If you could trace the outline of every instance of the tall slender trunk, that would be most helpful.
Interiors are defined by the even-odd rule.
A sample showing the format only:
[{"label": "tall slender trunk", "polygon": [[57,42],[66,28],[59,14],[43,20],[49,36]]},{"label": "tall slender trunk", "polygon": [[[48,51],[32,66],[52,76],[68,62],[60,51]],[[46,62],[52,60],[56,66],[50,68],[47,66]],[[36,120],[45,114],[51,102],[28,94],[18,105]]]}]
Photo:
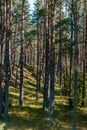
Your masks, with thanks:
[{"label": "tall slender trunk", "polygon": [[10,79],[12,76],[12,52],[11,54],[12,48],[12,0],[10,2],[10,13],[11,11],[9,19],[10,23],[9,22],[10,26],[10,39],[9,52],[10,65],[9,68],[10,66],[9,70],[10,68]]},{"label": "tall slender trunk", "polygon": [[73,108],[73,121],[72,130],[76,130],[76,102],[77,92],[78,80],[77,82],[78,76],[78,39],[77,41],[78,37],[77,24],[77,1],[75,0],[74,3],[74,36],[75,50],[75,58],[74,71],[74,95]]},{"label": "tall slender trunk", "polygon": [[[60,95],[62,95],[62,52],[61,54],[62,46],[62,34],[61,30],[62,28],[60,24],[59,31],[59,42],[60,40],[59,49],[59,79],[60,89],[61,87]],[[62,14],[61,5],[61,3],[62,5],[61,0],[60,1],[60,13],[59,18],[61,22]]]},{"label": "tall slender trunk", "polygon": [[70,52],[70,71],[69,74],[70,72],[69,76],[70,74],[69,83],[69,108],[72,109],[73,107],[71,96],[72,88],[72,64],[73,50],[72,44],[73,42],[73,0],[72,1],[71,5],[72,4],[71,17],[72,21],[71,22],[71,39]]},{"label": "tall slender trunk", "polygon": [[[45,17],[45,29],[46,27],[45,31],[45,35],[46,33],[45,38],[46,38],[45,41],[46,44],[45,49],[45,76],[44,89],[44,95],[43,108],[48,108],[49,106],[49,101],[48,94],[49,88],[48,90],[49,86],[49,18],[48,14],[49,16],[48,12]],[[49,10],[49,4],[47,0],[45,2],[46,9]]]},{"label": "tall slender trunk", "polygon": [[51,19],[50,17],[51,23],[51,39],[50,54],[50,99],[49,103],[50,111],[50,122],[53,121],[54,113],[54,87],[55,73],[55,35],[54,31],[55,17],[54,19],[55,15],[55,1],[53,0],[51,0]]},{"label": "tall slender trunk", "polygon": [[[37,78],[36,91],[36,102],[38,100],[38,96],[39,88],[39,54],[40,56],[39,51],[39,19],[37,15]],[[38,0],[37,1],[37,11],[38,13],[39,5]]]},{"label": "tall slender trunk", "polygon": [[23,48],[24,36],[24,4],[25,0],[22,0],[22,8],[21,21],[21,46],[20,59],[20,96],[19,100],[21,108],[23,105],[23,68],[24,64],[23,59],[24,61],[23,57],[24,58],[23,54],[24,50]]},{"label": "tall slender trunk", "polygon": [[85,104],[84,100],[85,98],[85,84],[86,76],[85,71],[86,71],[85,67],[86,67],[85,61],[83,61],[83,81],[82,94],[82,101],[81,105],[84,106]]},{"label": "tall slender trunk", "polygon": [[[45,22],[45,17],[44,17],[43,30],[43,52],[42,65],[42,71],[43,81],[43,85],[45,81],[45,41],[46,35],[45,34],[46,30],[45,32],[46,28],[45,30],[46,27]],[[44,1],[44,7],[45,5],[45,0]]]},{"label": "tall slender trunk", "polygon": [[[0,13],[1,11],[0,18],[0,121],[2,118],[2,108],[3,110],[2,105],[3,101],[2,100],[2,94],[3,90],[2,92],[2,85],[3,75],[2,72],[3,74],[2,61],[2,52],[1,54],[2,50],[2,43],[3,39],[2,32],[3,32],[2,27],[3,23],[2,22],[2,10],[0,5]],[[1,4],[1,0],[0,0],[0,2]]]},{"label": "tall slender trunk", "polygon": [[8,94],[9,80],[10,76],[9,78],[10,75],[8,74],[10,73],[9,68],[10,65],[9,60],[9,51],[10,37],[10,12],[9,14],[10,10],[10,4],[11,0],[9,2],[8,0],[5,2],[6,6],[5,4],[6,8],[6,37],[5,50],[5,86],[4,99],[4,120],[7,121],[8,119]]},{"label": "tall slender trunk", "polygon": [[84,106],[85,102],[84,101],[86,93],[85,95],[86,91],[85,93],[85,83],[86,77],[86,73],[87,59],[87,13],[86,0],[84,0],[84,8],[85,6],[84,11],[85,21],[84,19],[85,23],[85,34],[84,32],[85,36],[84,38],[85,42],[85,49],[84,50],[85,54],[85,58],[83,62],[83,81],[82,94],[82,101],[81,105]]}]

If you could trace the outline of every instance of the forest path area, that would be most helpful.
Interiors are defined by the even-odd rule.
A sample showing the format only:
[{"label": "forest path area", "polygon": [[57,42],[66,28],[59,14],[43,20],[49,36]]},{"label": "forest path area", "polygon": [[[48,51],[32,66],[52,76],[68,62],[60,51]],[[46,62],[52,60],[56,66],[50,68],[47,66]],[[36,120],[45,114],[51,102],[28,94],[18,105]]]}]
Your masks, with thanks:
[{"label": "forest path area", "polygon": [[[24,105],[23,107],[19,107],[19,67],[18,70],[15,66],[15,70],[12,78],[10,83],[9,92],[9,118],[7,123],[1,122],[0,123],[0,130],[71,130],[72,128],[72,116],[73,110],[69,111],[67,103],[68,103],[67,97],[65,96],[59,96],[59,89],[57,85],[56,86],[55,95],[56,93],[55,100],[55,117],[53,125],[49,126],[48,115],[49,117],[49,112],[47,112],[43,111],[42,106],[43,101],[43,97],[42,93],[43,89],[42,86],[38,96],[38,100],[36,103],[36,78],[35,80],[36,74],[36,69],[31,66],[27,65],[24,69]],[[78,107],[77,110],[77,130],[87,130],[87,107],[81,108]]]}]

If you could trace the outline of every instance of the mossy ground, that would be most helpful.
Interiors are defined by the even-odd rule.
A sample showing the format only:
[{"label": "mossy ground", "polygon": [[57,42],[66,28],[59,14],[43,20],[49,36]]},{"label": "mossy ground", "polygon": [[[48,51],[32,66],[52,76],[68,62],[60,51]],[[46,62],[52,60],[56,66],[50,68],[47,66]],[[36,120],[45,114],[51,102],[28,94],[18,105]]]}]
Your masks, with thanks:
[{"label": "mossy ground", "polygon": [[[10,84],[9,91],[9,115],[8,122],[0,122],[0,130],[71,130],[72,128],[72,115],[73,111],[71,109],[71,111],[69,110],[67,105],[68,103],[67,96],[59,96],[59,90],[58,86],[56,86],[55,95],[56,93],[55,100],[55,117],[54,122],[50,127],[48,117],[49,116],[48,112],[43,111],[42,107],[43,97],[42,93],[42,89],[38,96],[39,96],[37,103],[36,100],[36,81],[35,77],[32,76],[32,73],[36,73],[34,72],[37,71],[32,68],[31,70],[29,66],[28,66],[24,68],[24,105],[23,107],[19,107],[19,69],[18,71],[18,75],[17,79],[18,83],[15,87],[16,73],[15,71],[14,74]],[[87,107],[81,108],[83,107],[77,107],[77,130],[87,130]]]}]

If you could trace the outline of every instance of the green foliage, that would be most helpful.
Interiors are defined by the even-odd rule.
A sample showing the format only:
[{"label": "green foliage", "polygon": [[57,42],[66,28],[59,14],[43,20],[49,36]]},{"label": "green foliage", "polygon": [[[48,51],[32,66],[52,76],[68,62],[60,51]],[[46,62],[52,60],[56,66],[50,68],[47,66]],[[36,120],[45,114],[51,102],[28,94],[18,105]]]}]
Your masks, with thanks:
[{"label": "green foliage", "polygon": [[60,26],[63,27],[66,25],[70,25],[72,22],[71,18],[65,18],[61,20],[60,20],[57,22],[56,23],[55,28],[59,28]]},{"label": "green foliage", "polygon": [[40,18],[43,17],[44,18],[47,12],[46,8],[42,7],[42,8],[38,10],[37,16]]}]

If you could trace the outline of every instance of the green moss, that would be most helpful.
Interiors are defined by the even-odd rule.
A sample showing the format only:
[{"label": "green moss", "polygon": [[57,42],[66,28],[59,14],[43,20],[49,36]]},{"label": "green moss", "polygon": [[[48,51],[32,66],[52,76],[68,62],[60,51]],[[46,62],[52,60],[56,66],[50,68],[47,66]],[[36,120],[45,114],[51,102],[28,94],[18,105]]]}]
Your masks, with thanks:
[{"label": "green moss", "polygon": [[[35,68],[28,65],[24,69],[24,105],[23,107],[19,107],[19,87],[15,87],[15,76],[12,80],[9,89],[9,105],[10,103],[9,110],[9,119],[7,123],[0,122],[0,130],[71,130],[72,126],[72,115],[73,111],[69,111],[68,106],[68,98],[65,94],[65,96],[60,96],[60,88],[58,84],[55,84],[55,112],[54,114],[55,116],[53,124],[50,125],[49,122],[49,112],[47,112],[43,111],[42,107],[43,99],[42,90],[43,92],[43,87],[41,87],[40,93],[39,94],[39,98],[36,104],[36,81],[32,74],[36,68]],[[78,107],[77,110],[77,130],[85,130],[87,127],[87,122],[86,124],[87,118],[87,107],[82,108]],[[43,85],[43,83],[41,81],[41,86],[44,86]],[[36,72],[35,73],[36,75]],[[18,78],[19,80],[19,77]],[[73,100],[73,97],[72,98]]]}]

